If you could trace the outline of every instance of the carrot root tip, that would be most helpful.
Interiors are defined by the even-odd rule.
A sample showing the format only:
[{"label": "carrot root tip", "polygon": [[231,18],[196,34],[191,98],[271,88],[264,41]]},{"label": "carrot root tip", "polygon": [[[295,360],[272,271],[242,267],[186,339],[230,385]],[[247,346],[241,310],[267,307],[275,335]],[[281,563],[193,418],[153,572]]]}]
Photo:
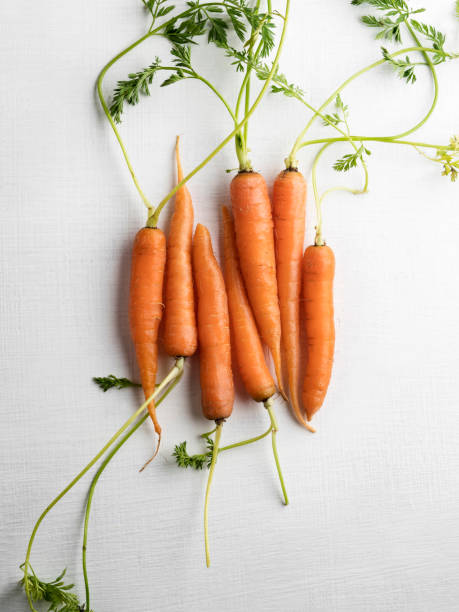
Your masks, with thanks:
[{"label": "carrot root tip", "polygon": [[161,439],[161,433],[158,434],[158,439],[154,453],[152,457],[148,459],[146,463],[140,468],[139,473],[144,471],[145,468],[154,460],[158,453],[160,447]]}]

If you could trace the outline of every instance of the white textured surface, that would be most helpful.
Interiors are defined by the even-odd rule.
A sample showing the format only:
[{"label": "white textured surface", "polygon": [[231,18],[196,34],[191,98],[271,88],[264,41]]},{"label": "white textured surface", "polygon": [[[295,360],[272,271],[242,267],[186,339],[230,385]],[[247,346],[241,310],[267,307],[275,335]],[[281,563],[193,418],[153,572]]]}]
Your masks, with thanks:
[{"label": "white textured surface", "polygon": [[[317,419],[318,435],[306,435],[278,402],[280,452],[292,503],[282,508],[268,442],[220,458],[211,503],[212,569],[204,569],[201,517],[205,474],[177,470],[170,456],[173,444],[186,438],[195,447],[197,434],[208,427],[200,416],[196,364],[189,365],[183,385],[159,410],[166,437],[159,458],[142,476],[136,471],[151,451],[151,427],[142,428],[105,472],[95,498],[88,559],[96,612],[202,611],[415,612],[452,612],[458,609],[459,591],[459,380],[458,187],[439,176],[438,168],[402,147],[372,146],[370,194],[363,199],[338,195],[325,204],[325,233],[337,256],[336,296],[337,342],[335,370],[326,405]],[[16,583],[31,528],[40,511],[134,409],[141,394],[130,391],[101,394],[90,377],[111,373],[136,376],[126,323],[126,306],[130,243],[145,216],[115,142],[94,98],[94,79],[103,62],[142,32],[144,21],[139,2],[120,0],[74,3],[49,0],[39,3],[2,3],[0,56],[3,91],[0,116],[1,212],[1,386],[0,477],[1,497],[0,610],[10,612],[27,609]],[[162,90],[127,114],[122,130],[143,186],[154,201],[173,184],[172,150],[175,133],[183,134],[183,163],[191,169],[231,128],[220,108],[197,83],[189,82]],[[297,2],[294,6],[289,41],[282,64],[292,78],[304,84],[312,101],[318,103],[347,75],[379,55],[371,33],[357,23],[357,11],[342,0]],[[412,123],[428,106],[432,88],[425,81],[409,89],[385,70],[360,82],[346,93],[356,132],[394,132]],[[65,565],[81,593],[80,547],[83,505],[89,480],[83,482],[50,514],[38,536],[31,561],[41,576],[53,578]],[[251,127],[254,164],[272,181],[304,119],[295,101],[268,99]],[[190,184],[198,218],[217,232],[219,205],[228,200],[226,168],[236,164],[230,147]],[[457,64],[440,68],[441,104],[422,138],[442,142],[459,129],[459,84]],[[258,432],[267,425],[262,408],[240,399],[223,436],[228,442]],[[149,41],[111,72],[106,85],[149,62],[162,46]],[[459,47],[459,31],[453,21],[453,1],[429,0],[432,21],[445,25],[452,46]],[[235,84],[234,75],[224,76],[214,54],[201,53],[203,71],[230,93]],[[320,173],[323,185],[338,177],[326,168]],[[308,173],[311,151],[300,160]],[[314,233],[311,211],[307,238]]]}]

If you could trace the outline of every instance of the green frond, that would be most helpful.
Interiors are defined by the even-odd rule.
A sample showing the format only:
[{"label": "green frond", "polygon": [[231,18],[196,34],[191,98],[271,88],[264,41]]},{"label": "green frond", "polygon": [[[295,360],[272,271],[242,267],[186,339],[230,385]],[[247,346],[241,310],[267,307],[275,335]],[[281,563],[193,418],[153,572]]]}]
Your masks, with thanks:
[{"label": "green frond", "polygon": [[112,374],[108,376],[104,377],[94,377],[93,380],[105,393],[108,389],[114,388],[121,389],[129,387],[141,387],[140,383],[133,382],[126,378],[119,378]]}]

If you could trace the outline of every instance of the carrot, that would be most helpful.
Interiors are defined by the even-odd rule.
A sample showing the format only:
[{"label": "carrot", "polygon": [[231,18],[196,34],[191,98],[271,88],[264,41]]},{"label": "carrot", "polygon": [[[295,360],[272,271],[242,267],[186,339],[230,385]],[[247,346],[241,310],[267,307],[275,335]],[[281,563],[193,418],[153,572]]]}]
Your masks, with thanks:
[{"label": "carrot", "polygon": [[224,250],[224,274],[227,293],[231,327],[231,337],[240,375],[248,394],[257,402],[262,402],[274,395],[276,390],[274,382],[266,363],[262,345],[240,272],[239,262],[236,247],[233,222],[229,210],[223,206]]},{"label": "carrot", "polygon": [[[158,332],[163,310],[162,295],[166,253],[166,241],[164,233],[160,229],[144,227],[138,232],[135,238],[132,256],[129,310],[129,317],[131,334],[135,347],[141,382],[146,399],[150,397],[155,390],[157,367],[158,343]],[[158,437],[157,452],[161,438],[161,428],[157,420],[155,407],[153,401],[147,406]]]},{"label": "carrot", "polygon": [[274,382],[266,363],[262,345],[243,282],[240,269],[235,239],[234,226],[229,210],[223,206],[224,250],[224,269],[225,283],[227,289],[233,347],[242,380],[249,395],[257,402],[263,402],[270,418],[271,426],[267,433],[271,433],[273,452],[284,497],[284,503],[288,506],[288,498],[277,453],[276,436],[278,429],[272,405],[272,397],[276,391]]},{"label": "carrot", "polygon": [[299,399],[300,337],[300,314],[301,268],[305,228],[306,181],[301,173],[295,170],[285,170],[278,175],[273,185],[273,214],[279,300],[282,334],[282,342],[285,354],[288,377],[288,384],[291,404],[296,419],[310,431],[314,431],[303,416]]},{"label": "carrot", "polygon": [[333,282],[335,267],[335,259],[332,249],[324,244],[319,246],[309,246],[304,253],[303,264],[303,292],[307,347],[307,361],[302,393],[303,405],[309,420],[319,410],[324,401],[331,375],[333,360],[335,337],[333,299]]},{"label": "carrot", "polygon": [[[162,326],[162,343],[167,354],[173,357],[182,356],[187,357],[193,355],[197,348],[197,330],[195,312],[191,254],[193,223],[194,214],[191,196],[186,186],[182,186],[176,194],[174,211],[171,221],[167,245],[167,251],[164,300],[165,308]],[[179,152],[179,137],[176,138],[176,150],[177,178],[179,183],[183,178],[183,174]]]},{"label": "carrot", "polygon": [[210,235],[205,226],[198,224],[195,231],[192,250],[193,254],[193,269],[197,292],[198,308],[197,312],[200,362],[200,377],[202,396],[202,407],[205,418],[212,420],[226,419],[231,415],[234,401],[234,389],[231,362],[231,353],[229,319],[227,299],[223,276],[213,253]]},{"label": "carrot", "polygon": [[228,305],[223,277],[213,252],[210,234],[205,226],[198,223],[193,240],[193,267],[198,299],[198,331],[200,351],[200,375],[202,408],[205,418],[216,421],[216,431],[205,497],[204,512],[204,528],[206,563],[209,568],[210,558],[208,534],[208,509],[210,489],[219,449],[223,422],[231,415],[234,401],[234,388],[232,370]]},{"label": "carrot", "polygon": [[231,181],[231,198],[241,270],[254,316],[262,339],[269,349],[273,358],[279,390],[285,398],[282,381],[281,348],[281,326],[277,287],[272,212],[266,184],[262,176],[254,172],[241,172]]}]

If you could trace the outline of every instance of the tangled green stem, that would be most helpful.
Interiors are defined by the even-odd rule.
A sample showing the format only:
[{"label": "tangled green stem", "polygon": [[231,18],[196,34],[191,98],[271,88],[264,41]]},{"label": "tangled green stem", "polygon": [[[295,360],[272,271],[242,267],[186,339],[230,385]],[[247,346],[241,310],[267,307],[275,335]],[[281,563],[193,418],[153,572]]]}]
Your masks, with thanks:
[{"label": "tangled green stem", "polygon": [[221,151],[236,135],[245,125],[253,114],[266,93],[270,85],[278,66],[285,39],[290,10],[291,0],[286,0],[286,5],[282,31],[279,43],[271,69],[263,86],[253,104],[242,120],[226,138],[197,166],[174,187],[159,203],[149,221],[152,227],[156,226],[162,210],[167,203],[183,185],[187,182]]},{"label": "tangled green stem", "polygon": [[[82,550],[82,565],[85,588],[86,604],[86,610],[90,610],[90,591],[87,570],[87,552],[88,530],[92,501],[96,485],[101,475],[115,455],[128,440],[140,427],[148,418],[150,414],[146,413],[132,427],[118,442],[107,455],[101,464],[94,476],[89,489],[86,505],[84,525],[84,530]],[[161,404],[180,381],[183,373],[183,367],[178,375],[173,381],[167,389],[155,403],[156,407]]]},{"label": "tangled green stem", "polygon": [[[326,100],[314,113],[296,140],[290,154],[286,160],[287,167],[296,167],[298,163],[296,159],[297,152],[302,146],[303,139],[315,121],[321,114],[336,98],[348,85],[361,76],[374,69],[384,64],[387,61],[383,58],[359,70],[343,82]],[[406,131],[399,134],[395,134],[390,138],[401,138],[414,132],[424,125],[434,111],[438,98],[438,80],[435,73],[434,82],[435,89],[433,101],[429,110],[425,117],[413,127]],[[427,54],[436,52],[434,48],[424,47],[417,42],[417,46],[409,47],[390,54],[394,57],[404,54],[416,51]]]},{"label": "tangled green stem", "polygon": [[140,415],[163,389],[179,375],[183,368],[183,357],[176,362],[172,369],[155,391],[119,429],[93,458],[57,496],[52,501],[41,514],[35,524],[29,539],[24,565],[24,586],[29,606],[32,612],[38,612],[33,605],[30,593],[27,578],[32,548],[38,529],[46,516],[55,505],[65,496],[102,456],[108,449]]}]

